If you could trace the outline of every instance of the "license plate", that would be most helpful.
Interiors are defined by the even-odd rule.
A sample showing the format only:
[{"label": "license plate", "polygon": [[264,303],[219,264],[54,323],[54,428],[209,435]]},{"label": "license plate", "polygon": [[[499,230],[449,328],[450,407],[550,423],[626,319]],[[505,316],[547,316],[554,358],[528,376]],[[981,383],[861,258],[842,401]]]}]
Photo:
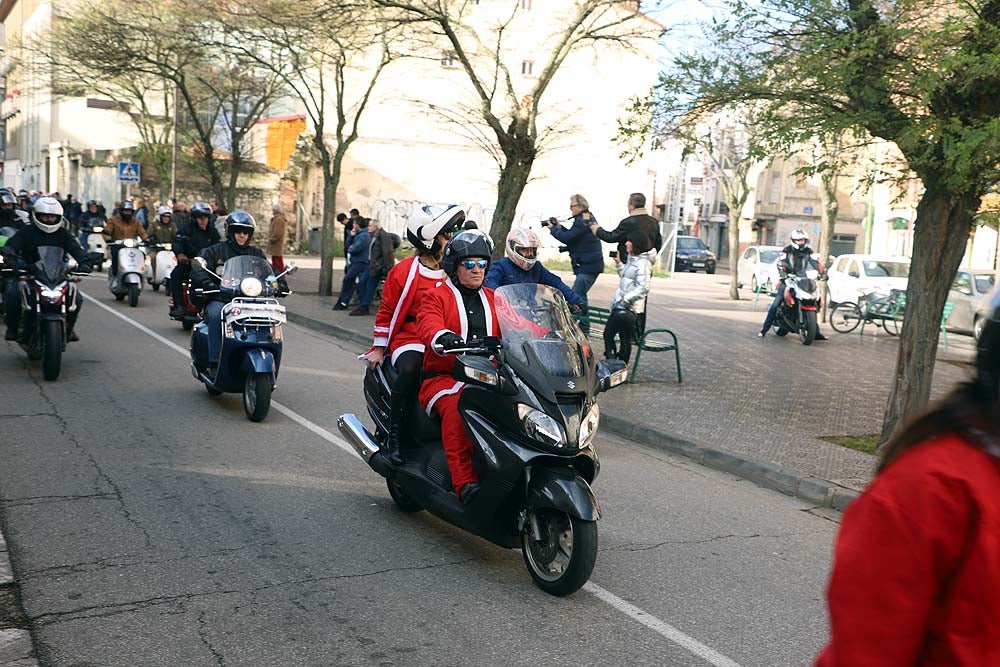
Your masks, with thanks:
[{"label": "license plate", "polygon": [[692,262],[692,266],[697,267],[701,267],[705,266],[705,263],[703,262]]}]

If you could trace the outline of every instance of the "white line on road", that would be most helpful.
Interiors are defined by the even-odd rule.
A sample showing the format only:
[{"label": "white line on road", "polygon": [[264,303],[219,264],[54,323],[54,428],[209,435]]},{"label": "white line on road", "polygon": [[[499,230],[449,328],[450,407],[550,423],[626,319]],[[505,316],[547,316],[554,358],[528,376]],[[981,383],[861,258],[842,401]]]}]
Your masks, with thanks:
[{"label": "white line on road", "polygon": [[[592,582],[588,582],[582,589],[620,612],[645,626],[715,667],[741,667],[738,663],[687,635],[670,624],[644,611]],[[285,406],[272,401],[272,407],[325,440],[349,453],[358,456],[356,451],[344,440]],[[189,351],[158,334],[144,325],[80,291],[82,295],[89,301],[167,346],[185,356],[189,356]]]}]

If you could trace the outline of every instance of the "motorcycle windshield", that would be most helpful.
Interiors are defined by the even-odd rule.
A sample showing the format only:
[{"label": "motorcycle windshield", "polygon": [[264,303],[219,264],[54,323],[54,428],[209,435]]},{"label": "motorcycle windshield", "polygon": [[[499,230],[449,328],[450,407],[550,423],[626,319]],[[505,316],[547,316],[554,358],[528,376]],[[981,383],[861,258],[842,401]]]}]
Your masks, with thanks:
[{"label": "motorcycle windshield", "polygon": [[225,262],[221,276],[222,280],[222,287],[234,288],[240,285],[241,281],[249,277],[256,278],[263,282],[268,277],[273,275],[272,267],[263,257],[244,255],[230,258]]},{"label": "motorcycle windshield", "polygon": [[64,260],[65,253],[63,248],[54,246],[38,246],[39,259],[32,267],[32,274],[38,279],[51,286],[65,280],[66,264]]},{"label": "motorcycle windshield", "polygon": [[561,293],[548,286],[530,283],[501,286],[495,293],[495,303],[501,334],[509,354],[524,364],[529,364],[529,355],[537,358],[547,375],[562,377],[580,377],[586,373],[585,362],[581,350],[586,342]]}]

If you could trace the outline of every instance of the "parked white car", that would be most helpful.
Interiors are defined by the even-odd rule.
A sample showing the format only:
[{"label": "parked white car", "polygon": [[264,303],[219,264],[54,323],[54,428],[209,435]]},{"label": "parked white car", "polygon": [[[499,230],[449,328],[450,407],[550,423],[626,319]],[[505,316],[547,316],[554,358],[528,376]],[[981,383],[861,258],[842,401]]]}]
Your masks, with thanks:
[{"label": "parked white car", "polygon": [[906,257],[883,257],[859,254],[847,254],[836,258],[829,270],[828,288],[831,302],[836,303],[858,303],[860,297],[874,290],[888,294],[891,289],[906,290],[910,266],[910,259]]},{"label": "parked white car", "polygon": [[947,329],[974,334],[978,339],[982,326],[985,322],[986,308],[980,308],[984,303],[988,303],[988,297],[993,292],[995,285],[995,275],[992,271],[960,269],[946,299],[954,304],[947,322]]},{"label": "parked white car", "polygon": [[748,285],[752,291],[756,292],[759,288],[770,284],[769,292],[775,290],[779,282],[777,263],[781,248],[777,246],[761,246],[749,246],[741,256],[738,263],[738,287]]}]

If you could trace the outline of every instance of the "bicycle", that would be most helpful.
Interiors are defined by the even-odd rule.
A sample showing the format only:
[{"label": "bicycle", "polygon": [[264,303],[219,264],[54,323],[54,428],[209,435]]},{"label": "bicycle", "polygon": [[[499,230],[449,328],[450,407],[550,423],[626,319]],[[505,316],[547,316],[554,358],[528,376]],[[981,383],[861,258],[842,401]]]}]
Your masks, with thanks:
[{"label": "bicycle", "polygon": [[864,325],[871,324],[882,327],[888,335],[895,336],[899,334],[901,323],[905,308],[905,291],[895,289],[890,291],[888,295],[875,291],[867,293],[862,297],[863,306],[848,302],[837,304],[830,316],[830,323],[833,329],[840,333],[850,333],[861,323],[863,335]]}]

